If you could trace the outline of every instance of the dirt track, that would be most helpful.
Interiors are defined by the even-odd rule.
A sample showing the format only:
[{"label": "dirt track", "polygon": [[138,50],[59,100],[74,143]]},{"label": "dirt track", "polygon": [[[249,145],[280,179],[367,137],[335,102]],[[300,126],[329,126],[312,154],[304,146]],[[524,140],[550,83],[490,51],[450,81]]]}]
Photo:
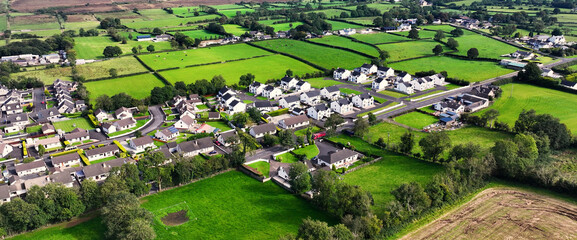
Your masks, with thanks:
[{"label": "dirt track", "polygon": [[493,188],[482,192],[469,202],[429,224],[405,236],[400,239],[506,239],[577,239],[577,206],[545,196],[513,189]]}]

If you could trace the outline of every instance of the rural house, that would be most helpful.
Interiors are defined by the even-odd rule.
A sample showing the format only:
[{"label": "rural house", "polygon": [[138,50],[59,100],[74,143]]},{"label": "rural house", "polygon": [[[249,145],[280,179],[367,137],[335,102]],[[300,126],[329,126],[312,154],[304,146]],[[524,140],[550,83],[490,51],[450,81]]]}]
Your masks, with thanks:
[{"label": "rural house", "polygon": [[23,112],[22,105],[21,107],[20,103],[13,103],[11,104],[6,104],[2,106],[2,110],[7,114],[12,114],[21,113]]},{"label": "rural house", "polygon": [[142,152],[146,150],[148,148],[154,148],[156,147],[153,140],[150,136],[143,136],[141,137],[132,139],[129,141],[129,145],[138,152]]},{"label": "rural house", "polygon": [[6,203],[11,201],[10,190],[10,186],[6,184],[2,184],[4,185],[0,185],[0,204]]},{"label": "rural house", "polygon": [[339,68],[337,68],[333,73],[333,78],[336,80],[343,80],[348,79],[351,73],[350,71],[345,69]]},{"label": "rural house", "polygon": [[355,107],[362,108],[366,108],[371,106],[374,105],[374,99],[371,95],[367,93],[362,93],[364,94],[354,96],[352,99],[352,101]]},{"label": "rural house", "polygon": [[101,122],[109,118],[108,113],[101,109],[97,109],[99,110],[94,111],[94,115],[99,122]]},{"label": "rural house", "polygon": [[48,123],[44,124],[42,124],[41,129],[42,134],[48,135],[49,134],[54,134],[56,133],[56,129],[55,128],[52,124]]},{"label": "rural house", "polygon": [[214,145],[210,137],[204,137],[206,138],[202,138],[190,141],[180,143],[177,147],[177,151],[183,155],[181,156],[187,157],[191,157],[197,155],[201,153],[206,153],[214,150]]},{"label": "rural house", "polygon": [[90,149],[85,151],[85,155],[88,159],[89,161],[93,161],[105,158],[114,156],[115,154],[119,152],[119,147],[114,144],[110,145],[109,145],[93,149]]},{"label": "rural house", "polygon": [[305,115],[297,115],[299,116],[294,116],[280,120],[278,124],[280,128],[289,129],[294,129],[309,125],[309,120],[307,116]]},{"label": "rural house", "polygon": [[343,149],[341,150],[337,150],[329,152],[328,155],[319,155],[318,160],[318,165],[324,166],[328,166],[332,168],[333,166],[338,169],[340,168],[347,167],[351,166],[354,162],[358,161],[359,155],[357,152],[347,149]]},{"label": "rural house", "polygon": [[341,114],[346,114],[352,111],[353,111],[353,104],[347,98],[343,98],[336,101],[332,101],[330,104],[331,110],[334,112]]},{"label": "rural house", "polygon": [[315,90],[307,92],[301,94],[300,96],[300,100],[301,102],[310,106],[314,105],[319,103],[321,99],[320,92],[319,90]]},{"label": "rural house", "polygon": [[383,77],[379,77],[374,81],[372,82],[371,87],[373,90],[378,91],[384,90],[388,85],[388,81]]},{"label": "rural house", "polygon": [[266,134],[276,134],[277,130],[277,129],[274,123],[267,123],[265,124],[254,126],[249,130],[249,134],[254,137],[256,138],[260,138],[264,136]]},{"label": "rural house", "polygon": [[78,153],[75,152],[73,153],[51,158],[51,161],[54,167],[57,167],[61,169],[69,168],[75,165],[81,166],[81,162],[80,161],[81,159]]},{"label": "rural house", "polygon": [[22,177],[23,176],[38,173],[45,172],[47,169],[44,160],[37,160],[32,162],[15,165],[15,170],[18,176]]},{"label": "rural house", "polygon": [[182,116],[173,126],[178,129],[189,130],[191,130],[196,122],[194,119],[189,116]]},{"label": "rural house", "polygon": [[312,118],[316,120],[320,120],[326,118],[328,118],[331,114],[331,109],[329,108],[324,104],[317,104],[319,105],[312,106],[307,109],[307,115]]},{"label": "rural house", "polygon": [[321,94],[322,98],[329,100],[335,100],[339,98],[340,96],[340,91],[338,87],[334,86],[329,86],[321,89]]},{"label": "rural house", "polygon": [[43,139],[39,139],[35,140],[33,144],[36,150],[38,151],[38,150],[41,145],[47,150],[63,147],[58,136],[55,136],[53,137]]}]

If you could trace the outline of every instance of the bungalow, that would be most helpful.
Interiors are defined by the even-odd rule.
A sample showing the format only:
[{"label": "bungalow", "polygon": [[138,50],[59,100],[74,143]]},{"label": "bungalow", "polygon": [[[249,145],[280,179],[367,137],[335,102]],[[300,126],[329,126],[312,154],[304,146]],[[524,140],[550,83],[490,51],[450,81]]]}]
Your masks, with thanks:
[{"label": "bungalow", "polygon": [[387,67],[378,67],[377,70],[377,77],[381,78],[385,78],[390,77],[395,75],[395,73],[394,69]]},{"label": "bungalow", "polygon": [[299,116],[295,116],[288,118],[280,120],[278,124],[280,128],[289,129],[294,129],[305,126],[309,125],[309,120],[307,116],[305,115],[297,115]]},{"label": "bungalow", "polygon": [[384,89],[388,86],[388,81],[384,77],[380,77],[371,83],[371,88],[376,91],[380,91]]},{"label": "bungalow", "polygon": [[60,112],[54,107],[51,108],[42,110],[41,110],[36,113],[37,114],[32,115],[33,119],[38,122],[49,121],[51,121],[57,119],[61,116]]},{"label": "bungalow", "polygon": [[319,103],[321,99],[320,92],[319,90],[313,90],[315,91],[311,91],[303,93],[300,96],[300,101],[308,105],[314,105]]},{"label": "bungalow", "polygon": [[322,88],[320,93],[321,93],[322,98],[330,100],[335,100],[339,98],[340,96],[340,91],[338,87],[334,86],[330,86]]},{"label": "bungalow", "polygon": [[287,163],[283,163],[275,161],[271,161],[270,164],[269,173],[270,177],[278,177],[282,179],[280,180],[288,181],[290,180],[289,175],[290,168],[290,164]]},{"label": "bungalow", "polygon": [[364,94],[354,96],[352,99],[352,101],[355,107],[362,108],[366,108],[371,106],[374,105],[374,99],[371,95],[367,93],[362,93]]},{"label": "bungalow", "polygon": [[183,155],[181,156],[187,157],[191,157],[197,155],[201,153],[206,153],[214,150],[214,145],[210,137],[204,137],[206,138],[202,138],[190,141],[180,143],[177,147],[177,151]]},{"label": "bungalow", "polygon": [[84,111],[86,108],[87,107],[84,100],[79,100],[75,101],[75,107],[77,111]]},{"label": "bungalow", "polygon": [[161,130],[157,130],[157,131],[154,136],[158,139],[164,141],[169,141],[179,136],[179,131],[173,126]]},{"label": "bungalow", "polygon": [[480,110],[480,109],[488,107],[490,101],[487,99],[473,95],[471,95],[466,93],[462,95],[458,97],[458,98],[461,103],[465,105],[465,107],[464,111],[469,112],[474,112]]},{"label": "bungalow", "polygon": [[133,119],[135,118],[127,118],[125,119],[119,120],[112,123],[106,123],[102,125],[103,130],[108,134],[114,133],[114,132],[126,130],[131,128],[136,127],[136,120]]},{"label": "bungalow", "polygon": [[341,114],[346,114],[352,111],[353,109],[353,104],[347,98],[343,98],[336,101],[332,101],[330,104],[331,110],[334,112]]},{"label": "bungalow", "polygon": [[282,94],[282,90],[278,88],[273,87],[273,86],[268,85],[263,89],[262,96],[267,98],[270,99],[274,99],[281,96]]},{"label": "bungalow", "polygon": [[241,112],[245,112],[246,110],[246,104],[239,100],[233,100],[228,106],[228,108],[227,113],[230,115]]},{"label": "bungalow", "polygon": [[69,142],[70,144],[80,142],[82,142],[90,139],[90,135],[88,131],[80,128],[77,128],[67,134],[64,134],[64,140]]},{"label": "bungalow", "polygon": [[347,149],[331,151],[326,155],[319,155],[318,160],[319,165],[324,166],[328,166],[332,168],[333,166],[336,168],[348,167],[358,160],[359,156],[357,152]]},{"label": "bungalow", "polygon": [[50,182],[55,183],[60,183],[64,185],[66,187],[71,188],[73,187],[75,182],[75,178],[68,172],[59,172],[61,173],[57,173],[50,175],[49,175],[48,179],[49,177]]},{"label": "bungalow", "polygon": [[18,176],[23,176],[38,173],[45,172],[47,169],[44,160],[38,160],[32,162],[15,165],[15,170]]},{"label": "bungalow", "polygon": [[398,82],[402,81],[403,82],[408,82],[412,80],[412,76],[406,72],[401,72],[398,76],[397,74],[396,81]]},{"label": "bungalow", "polygon": [[300,107],[300,99],[298,96],[294,96],[294,95],[292,96],[288,96],[283,98],[279,100],[279,106],[282,108],[286,108],[291,109],[296,107]]},{"label": "bungalow", "polygon": [[395,90],[409,95],[414,93],[414,89],[412,84],[407,82],[399,82],[395,84]]},{"label": "bungalow", "polygon": [[434,104],[433,107],[436,111],[444,112],[448,112],[448,111],[457,113],[461,113],[465,111],[465,106],[456,101],[452,99],[445,99],[444,101]]},{"label": "bungalow", "polygon": [[473,95],[488,99],[491,99],[495,97],[495,94],[498,89],[500,89],[496,86],[488,85],[479,85],[481,86],[477,86],[473,87],[469,93]]},{"label": "bungalow", "polygon": [[535,54],[531,52],[517,50],[517,51],[511,54],[510,53],[511,57],[519,59],[527,60],[532,59],[535,57]]},{"label": "bungalow", "polygon": [[0,185],[0,204],[7,203],[11,201],[10,188],[10,186],[6,184],[2,184],[4,185]]},{"label": "bungalow", "polygon": [[270,101],[258,101],[254,102],[252,107],[256,108],[257,109],[262,112],[267,112],[274,111],[275,109]]},{"label": "bungalow", "polygon": [[233,144],[239,144],[240,142],[240,141],[235,130],[231,130],[226,132],[220,133],[217,136],[217,141],[225,146],[229,146]]},{"label": "bungalow", "polygon": [[13,103],[9,104],[4,104],[6,105],[2,106],[2,110],[5,111],[6,114],[11,114],[22,113],[23,111],[22,106],[18,103]]},{"label": "bungalow", "polygon": [[0,157],[4,158],[8,156],[8,154],[9,154],[13,151],[13,147],[10,145],[6,143],[0,143]]},{"label": "bungalow", "polygon": [[560,84],[560,85],[564,87],[573,89],[577,89],[577,82],[573,82],[565,80],[562,80]]},{"label": "bungalow", "polygon": [[277,127],[273,124],[275,123],[269,123],[265,124],[254,126],[249,130],[249,134],[254,137],[257,138],[263,137],[266,134],[276,134],[277,130]]},{"label": "bungalow", "polygon": [[132,139],[129,141],[129,145],[138,152],[142,152],[146,150],[148,148],[155,148],[155,145],[153,139],[149,136],[143,136],[141,137]]},{"label": "bungalow", "polygon": [[130,109],[123,107],[121,107],[115,111],[115,117],[118,119],[124,119],[131,118],[133,117],[132,112]]},{"label": "bungalow", "polygon": [[112,145],[108,145],[106,146],[93,149],[85,150],[85,154],[89,161],[92,161],[101,159],[113,156],[120,151],[117,145],[113,144]]},{"label": "bungalow", "polygon": [[51,124],[50,123],[46,123],[41,126],[41,132],[46,135],[51,134],[57,133],[56,132],[55,127]]},{"label": "bungalow", "polygon": [[74,152],[74,153],[64,155],[52,158],[51,161],[54,167],[57,167],[61,169],[69,168],[75,165],[81,166],[81,162],[80,161],[81,159],[78,153]]},{"label": "bungalow", "polygon": [[356,83],[362,83],[366,81],[367,81],[367,77],[364,73],[355,71],[349,76],[348,81]]},{"label": "bungalow", "polygon": [[182,116],[174,125],[175,128],[179,129],[190,130],[196,122],[194,119],[189,116]]},{"label": "bungalow", "polygon": [[120,167],[125,164],[134,164],[135,162],[134,160],[127,158],[118,158],[120,159],[115,159],[104,162],[93,164],[83,167],[82,174],[84,179],[90,179],[94,181],[99,182],[106,180],[109,175],[110,170],[114,167]]},{"label": "bungalow", "polygon": [[39,150],[39,146],[42,145],[46,150],[51,149],[58,148],[62,147],[62,145],[59,137],[55,136],[55,137],[48,138],[36,140],[34,144],[34,146],[37,151]]},{"label": "bungalow", "polygon": [[376,65],[372,64],[363,64],[360,68],[360,72],[366,75],[371,75],[369,74],[377,73],[378,67]]},{"label": "bungalow", "polygon": [[351,73],[351,71],[345,69],[339,68],[337,68],[333,73],[333,78],[336,80],[343,80],[348,79]]},{"label": "bungalow", "polygon": [[311,88],[311,87],[310,83],[306,82],[301,80],[296,84],[295,89],[298,92],[305,92],[310,90]]},{"label": "bungalow", "polygon": [[260,95],[263,91],[266,86],[266,85],[256,81],[249,85],[249,92],[254,94],[255,95]]},{"label": "bungalow", "polygon": [[308,108],[307,111],[307,115],[312,118],[316,120],[320,120],[326,118],[328,118],[331,114],[331,109],[329,108],[324,104],[320,104]]},{"label": "bungalow", "polygon": [[290,90],[296,87],[297,83],[300,81],[295,78],[286,76],[282,78],[280,82],[280,87],[285,90],[285,91]]},{"label": "bungalow", "polygon": [[219,120],[221,116],[219,112],[208,112],[208,119],[211,120]]}]

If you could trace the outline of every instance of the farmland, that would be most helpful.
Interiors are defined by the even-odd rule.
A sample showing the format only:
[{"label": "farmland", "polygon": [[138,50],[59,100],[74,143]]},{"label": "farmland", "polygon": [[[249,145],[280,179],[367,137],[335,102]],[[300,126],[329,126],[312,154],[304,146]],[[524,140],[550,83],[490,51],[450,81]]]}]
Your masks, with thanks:
[{"label": "farmland", "polygon": [[245,44],[237,44],[233,45],[229,45],[185,50],[154,54],[140,55],[139,58],[154,69],[162,69],[194,65],[219,62],[265,55],[270,55],[273,53]]},{"label": "farmland", "polygon": [[230,18],[236,16],[238,13],[243,14],[247,13],[248,12],[252,12],[256,11],[253,9],[249,9],[246,8],[242,9],[237,9],[223,10],[219,10],[219,13],[221,13]]},{"label": "farmland", "polygon": [[507,54],[512,53],[520,49],[515,47],[481,35],[464,30],[465,35],[454,39],[460,44],[458,48],[459,52],[457,54],[461,55],[466,56],[467,52],[470,48],[477,48],[479,52],[479,57],[500,59],[502,54]]},{"label": "farmland", "polygon": [[357,54],[345,51],[311,44],[306,42],[282,39],[274,40],[258,42],[254,43],[260,46],[277,51],[287,53],[304,59],[328,69],[339,67],[352,69],[370,61],[369,59]]},{"label": "farmland", "polygon": [[350,37],[357,38],[360,42],[361,41],[373,44],[378,44],[394,42],[405,41],[410,41],[411,39],[404,37],[387,33],[375,33],[371,34],[355,34]]},{"label": "farmland", "polygon": [[438,122],[437,118],[433,116],[418,112],[412,112],[400,116],[395,118],[395,121],[400,123],[417,129],[421,129],[425,127]]},{"label": "farmland", "polygon": [[187,18],[182,18],[174,17],[163,19],[143,20],[139,19],[130,21],[128,20],[123,22],[127,27],[135,29],[151,29],[156,27],[160,28],[177,27],[175,26],[192,25],[189,23],[193,23],[197,21],[205,20],[210,19],[214,19],[218,17],[218,15],[204,15],[200,16]]},{"label": "farmland", "polygon": [[283,19],[276,19],[272,20],[267,20],[259,21],[259,23],[269,26],[274,27],[275,31],[287,31],[298,26],[304,24],[301,22],[295,22],[285,23],[281,23],[273,24],[276,22],[281,20]]},{"label": "farmland", "polygon": [[[433,55],[432,49],[437,45],[440,44],[436,42],[431,40],[421,40],[417,41],[412,41],[396,43],[377,45],[382,50],[389,52],[390,56],[389,61],[398,61],[406,59],[424,56]],[[444,47],[445,51],[449,50],[448,48]]]},{"label": "farmland", "polygon": [[[431,39],[435,36],[436,32],[434,31],[421,30],[419,31],[418,31],[420,40],[421,39]],[[409,32],[407,31],[402,31],[404,32],[400,32],[396,33],[407,37],[409,34]]]},{"label": "farmland", "polygon": [[572,239],[577,237],[577,221],[574,216],[577,215],[577,207],[573,204],[546,196],[513,188],[490,188],[478,194],[475,198],[446,215],[423,227],[407,235],[401,239],[453,239],[456,235],[466,239],[548,239],[552,238],[559,239]]},{"label": "farmland", "polygon": [[337,30],[349,28],[355,28],[353,29],[364,28],[362,27],[364,26],[355,24],[340,22],[328,20],[326,20],[326,22],[331,24],[332,26],[332,30]]},{"label": "farmland", "polygon": [[144,98],[150,95],[150,91],[155,87],[161,87],[165,85],[162,82],[152,74],[144,74],[135,76],[116,78],[114,79],[88,82],[84,84],[89,92],[92,99],[96,99],[99,95],[106,95],[111,96],[123,92],[135,98],[140,99]]},{"label": "farmland", "polygon": [[194,39],[197,38],[203,40],[212,39],[221,37],[221,35],[210,32],[206,30],[194,30],[190,31],[183,31],[179,32]]},{"label": "farmland", "polygon": [[325,36],[327,37],[313,39],[310,41],[314,42],[321,43],[333,46],[337,46],[349,49],[354,50],[370,55],[377,57],[378,57],[379,53],[377,49],[372,46],[366,44],[355,42],[354,42],[350,39],[344,37],[338,36]]},{"label": "farmland", "polygon": [[434,70],[438,72],[443,71],[447,71],[449,77],[453,77],[465,80],[471,82],[476,82],[507,74],[513,72],[513,70],[500,67],[497,63],[477,61],[470,61],[440,56],[439,56],[410,60],[389,64],[389,66],[397,70],[401,70],[406,71],[412,74],[419,71],[425,71]]},{"label": "farmland", "polygon": [[314,208],[306,201],[290,194],[272,182],[261,183],[239,172],[232,171],[209,179],[143,198],[142,206],[155,214],[161,214],[163,209],[185,202],[190,219],[188,222],[178,226],[167,227],[159,221],[155,222],[154,226],[158,239],[200,239],[208,236],[212,239],[276,239],[280,236],[296,232],[303,218],[309,216],[315,219],[331,222],[335,221]]},{"label": "farmland", "polygon": [[236,36],[240,36],[246,32],[250,31],[250,30],[241,26],[232,24],[224,24],[226,25],[222,25],[227,33],[232,34]]},{"label": "farmland", "polygon": [[295,75],[300,75],[320,71],[312,67],[303,63],[288,57],[280,55],[273,55],[262,57],[239,61],[229,62],[220,64],[216,64],[166,71],[160,72],[166,79],[172,83],[179,81],[183,81],[188,84],[201,79],[211,79],[216,75],[221,75],[227,80],[227,84],[231,84],[238,83],[240,76],[251,73],[256,77],[255,81],[264,82],[269,79],[279,79],[283,77],[287,69],[291,69]]},{"label": "farmland", "polygon": [[76,43],[74,48],[77,52],[77,59],[93,59],[104,58],[103,53],[104,48],[108,46],[119,46],[124,54],[132,54],[131,48],[141,45],[145,50],[148,45],[154,45],[156,51],[163,50],[167,50],[171,49],[170,42],[148,42],[128,41],[127,44],[122,44],[119,42],[114,42],[107,36],[101,36],[97,37],[83,37],[75,38],[75,43]]},{"label": "farmland", "polygon": [[[502,86],[503,92],[502,97],[497,99],[488,109],[497,109],[500,113],[499,120],[507,123],[512,127],[523,109],[527,110],[534,109],[539,114],[550,114],[559,119],[571,130],[573,134],[577,133],[577,112],[568,110],[573,108],[577,104],[577,100],[574,94],[564,92],[525,84],[507,84]],[[550,107],[554,105],[556,107]]]}]

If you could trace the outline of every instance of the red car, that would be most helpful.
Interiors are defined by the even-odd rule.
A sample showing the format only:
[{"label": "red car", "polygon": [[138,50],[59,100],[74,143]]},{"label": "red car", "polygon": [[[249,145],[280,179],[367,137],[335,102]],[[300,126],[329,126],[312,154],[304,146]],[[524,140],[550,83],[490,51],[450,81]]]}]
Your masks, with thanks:
[{"label": "red car", "polygon": [[321,132],[319,133],[313,134],[313,140],[315,140],[323,137],[327,135],[326,134],[325,132]]}]

